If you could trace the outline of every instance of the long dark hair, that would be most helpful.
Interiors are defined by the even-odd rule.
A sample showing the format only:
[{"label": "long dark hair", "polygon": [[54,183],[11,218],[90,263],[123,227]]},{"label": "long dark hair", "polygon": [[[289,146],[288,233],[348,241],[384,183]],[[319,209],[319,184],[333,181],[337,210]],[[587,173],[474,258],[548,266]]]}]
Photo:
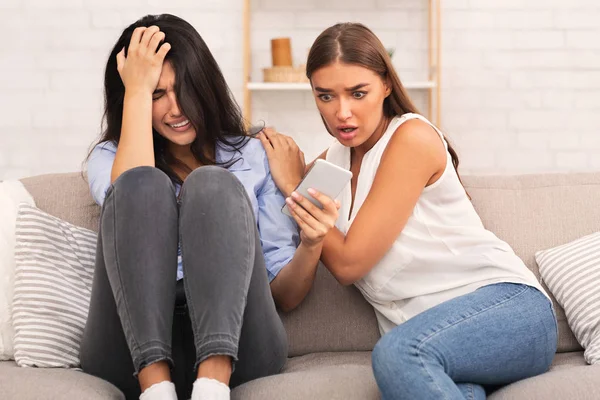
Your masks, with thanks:
[{"label": "long dark hair", "polygon": [[[309,80],[315,71],[338,61],[343,63],[361,66],[375,72],[385,81],[390,82],[392,90],[390,95],[384,99],[383,109],[384,115],[388,120],[396,116],[408,113],[418,113],[417,108],[413,105],[394,68],[390,58],[384,46],[374,33],[367,27],[359,23],[340,23],[328,28],[319,35],[313,44],[309,52],[306,68],[306,74]],[[453,165],[458,175],[459,158],[456,152],[448,142],[448,150],[451,156]]]},{"label": "long dark hair", "polygon": [[[170,14],[146,15],[126,28],[112,49],[106,65],[104,83],[104,109],[102,133],[99,143],[113,141],[118,145],[121,133],[125,88],[117,70],[116,55],[125,47],[126,56],[133,30],[140,27],[158,26],[165,35],[165,40],[172,46],[164,61],[170,61],[175,73],[175,82],[174,89],[182,113],[189,119],[196,132],[196,137],[191,146],[191,152],[198,161],[206,166],[218,163],[206,155],[205,148],[223,145],[235,150],[240,150],[247,142],[246,131],[240,109],[235,101],[218,65],[200,34],[185,20]],[[169,149],[169,141],[153,129],[154,156],[156,167],[162,170],[175,182],[182,184],[181,179],[171,167],[176,166],[190,173],[190,168],[172,154]]]}]

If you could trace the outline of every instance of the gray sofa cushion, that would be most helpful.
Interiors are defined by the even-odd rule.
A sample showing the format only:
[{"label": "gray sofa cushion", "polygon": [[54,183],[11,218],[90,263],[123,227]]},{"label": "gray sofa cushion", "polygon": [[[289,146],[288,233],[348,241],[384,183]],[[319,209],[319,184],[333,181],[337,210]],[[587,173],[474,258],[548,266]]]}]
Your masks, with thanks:
[{"label": "gray sofa cushion", "polygon": [[573,352],[557,354],[550,371],[539,376],[523,380],[502,388],[488,397],[489,400],[546,400],[550,399],[573,400],[595,400],[600,399],[600,365],[586,365],[582,352]]},{"label": "gray sofa cushion", "polygon": [[4,399],[27,400],[72,400],[76,399],[95,400],[124,400],[123,394],[111,384],[98,378],[74,370],[62,369],[20,368],[12,361],[0,362],[0,397]]},{"label": "gray sofa cushion", "polygon": [[323,265],[319,265],[313,288],[301,305],[291,313],[281,314],[282,319],[288,335],[290,357],[319,352],[346,351],[371,351],[379,338],[379,332],[375,315],[373,309],[354,286],[345,287],[341,286]]},{"label": "gray sofa cushion", "polygon": [[[600,230],[600,209],[597,205],[600,198],[600,173],[572,173],[568,174],[549,174],[514,176],[499,176],[463,177],[463,181],[485,226],[499,237],[509,243],[518,255],[539,279],[540,275],[535,259],[535,252],[560,245]],[[558,352],[579,351],[581,348],[569,327],[563,310],[553,298],[558,320],[559,332]]]},{"label": "gray sofa cushion", "polygon": [[319,399],[338,400],[375,400],[380,398],[374,377],[371,368],[370,352],[355,352],[351,353],[323,353],[294,358],[289,361],[281,374],[249,382],[233,390],[231,400],[277,400],[281,399],[292,400]]},{"label": "gray sofa cushion", "polygon": [[[282,374],[253,381],[239,387],[232,392],[232,400],[319,399],[357,399],[374,400],[380,398],[371,368],[370,352],[354,352],[352,353],[327,353],[315,354],[290,359]],[[600,366],[590,366],[585,363],[582,352],[558,353],[553,362],[550,372],[502,388],[489,396],[489,400],[529,400],[570,399],[585,400],[600,399],[600,385],[597,380],[600,375]]]},{"label": "gray sofa cushion", "polygon": [[100,212],[100,208],[94,201],[89,191],[88,184],[81,173],[66,173],[64,174],[53,174],[30,177],[22,179],[21,181],[25,187],[36,201],[36,206],[40,209],[63,220],[78,226],[98,232],[98,223]]}]

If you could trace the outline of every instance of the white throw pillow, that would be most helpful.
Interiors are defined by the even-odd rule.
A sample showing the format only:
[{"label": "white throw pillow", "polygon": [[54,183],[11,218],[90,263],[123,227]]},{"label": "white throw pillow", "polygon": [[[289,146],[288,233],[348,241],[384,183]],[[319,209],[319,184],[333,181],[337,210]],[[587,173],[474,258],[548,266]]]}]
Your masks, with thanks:
[{"label": "white throw pillow", "polygon": [[541,276],[560,305],[564,308],[568,323],[578,341],[585,350],[584,356],[587,363],[591,364],[600,363],[600,231],[560,246],[546,250],[537,252],[535,256]]},{"label": "white throw pillow", "polygon": [[13,314],[15,360],[19,366],[78,368],[80,363],[79,358],[80,344],[88,313],[95,260],[97,234],[92,231],[76,226],[48,214],[34,207],[22,204],[19,209],[16,228],[16,245],[15,254],[16,266],[14,287]]},{"label": "white throw pillow", "polygon": [[14,332],[12,324],[12,302],[14,281],[15,263],[14,257],[15,237],[15,226],[18,208],[19,203],[23,202],[35,206],[34,200],[24,187],[20,181],[5,181],[0,183],[0,360],[7,360],[14,359],[14,350],[13,346]]}]

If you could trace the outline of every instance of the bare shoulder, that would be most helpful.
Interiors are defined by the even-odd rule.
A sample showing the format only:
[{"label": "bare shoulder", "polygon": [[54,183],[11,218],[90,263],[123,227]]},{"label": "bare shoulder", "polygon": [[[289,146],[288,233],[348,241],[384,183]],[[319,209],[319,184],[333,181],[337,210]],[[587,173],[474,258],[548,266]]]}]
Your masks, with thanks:
[{"label": "bare shoulder", "polygon": [[401,156],[426,162],[436,168],[433,169],[443,169],[446,164],[446,149],[440,136],[432,126],[421,120],[417,119],[412,119],[401,124],[394,133],[384,153],[383,158],[388,156],[395,157]]}]

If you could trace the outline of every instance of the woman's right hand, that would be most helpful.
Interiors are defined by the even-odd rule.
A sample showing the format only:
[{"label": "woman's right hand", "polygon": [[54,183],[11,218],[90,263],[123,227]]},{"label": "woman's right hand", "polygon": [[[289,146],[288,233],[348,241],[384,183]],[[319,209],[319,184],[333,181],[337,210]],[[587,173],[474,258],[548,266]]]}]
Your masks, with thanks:
[{"label": "woman's right hand", "polygon": [[289,211],[301,230],[300,234],[302,242],[309,247],[321,245],[325,237],[334,227],[339,215],[340,203],[313,189],[308,189],[309,194],[323,205],[323,209],[320,209],[303,196],[296,192],[292,192],[291,196],[286,199]]},{"label": "woman's right hand", "polygon": [[124,47],[117,55],[117,69],[125,87],[126,91],[141,91],[147,93],[152,94],[156,88],[161,74],[164,60],[171,47],[169,43],[160,44],[165,38],[165,34],[156,26],[138,27],[133,31],[126,58]]},{"label": "woman's right hand", "polygon": [[285,196],[289,196],[303,178],[305,170],[305,161],[304,154],[292,138],[277,132],[271,128],[264,128],[257,137],[260,139],[267,155],[271,174],[276,185]]}]

